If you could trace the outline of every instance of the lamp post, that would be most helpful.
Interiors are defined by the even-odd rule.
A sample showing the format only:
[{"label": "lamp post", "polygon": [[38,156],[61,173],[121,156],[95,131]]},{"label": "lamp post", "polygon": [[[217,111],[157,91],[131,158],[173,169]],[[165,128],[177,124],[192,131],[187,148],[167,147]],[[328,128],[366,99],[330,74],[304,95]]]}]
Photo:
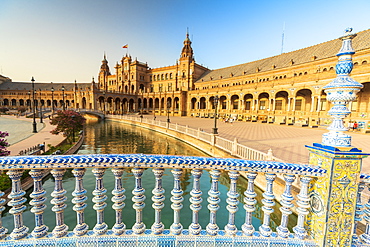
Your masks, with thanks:
[{"label": "lamp post", "polygon": [[65,95],[64,94],[65,88],[63,84],[61,91],[62,89],[62,103],[63,111],[65,111]]},{"label": "lamp post", "polygon": [[31,106],[32,108],[31,103],[31,93],[29,90],[28,93],[29,98],[27,106],[29,106],[29,111],[31,112],[32,111]]},{"label": "lamp post", "polygon": [[170,123],[169,112],[170,106],[170,102],[168,99],[167,104],[167,122]]},{"label": "lamp post", "polygon": [[52,106],[52,116],[54,113],[54,89],[52,86],[51,90],[52,94],[52,104],[51,102]]},{"label": "lamp post", "polygon": [[31,80],[32,84],[32,97],[33,105],[32,103],[33,119],[33,133],[37,133],[37,126],[35,116],[36,118],[35,105],[35,97],[34,82],[35,81],[33,77],[32,78]]},{"label": "lamp post", "polygon": [[104,90],[103,92],[103,114],[105,114],[106,110],[106,104],[105,101],[106,103],[105,98],[106,93]]},{"label": "lamp post", "polygon": [[75,115],[73,115],[71,116],[72,120],[72,134],[73,140],[72,139],[73,144],[75,140],[75,132],[74,128],[75,124],[74,119],[75,121]]},{"label": "lamp post", "polygon": [[43,119],[42,108],[42,102],[41,91],[43,90],[39,89],[40,93],[40,123],[43,123]]},{"label": "lamp post", "polygon": [[218,134],[217,121],[217,109],[219,98],[216,94],[216,96],[214,98],[213,102],[215,110],[214,117],[214,123],[213,134],[216,134],[214,135]]},{"label": "lamp post", "polygon": [[140,89],[142,94],[141,101],[141,106],[140,117],[142,120],[143,116],[143,96],[144,92],[143,85],[140,85]]}]

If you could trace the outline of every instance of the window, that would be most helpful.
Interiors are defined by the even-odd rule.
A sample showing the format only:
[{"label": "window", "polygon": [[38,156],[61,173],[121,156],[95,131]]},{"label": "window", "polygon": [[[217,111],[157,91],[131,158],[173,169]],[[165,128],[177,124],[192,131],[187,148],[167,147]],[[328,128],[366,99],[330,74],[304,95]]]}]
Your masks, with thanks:
[{"label": "window", "polygon": [[265,110],[266,108],[266,101],[260,101],[259,109],[261,110]]},{"label": "window", "polygon": [[295,102],[295,110],[297,111],[301,111],[302,107],[302,99],[296,99]]},{"label": "window", "polygon": [[162,92],[163,90],[163,84],[159,84],[159,92]]},{"label": "window", "polygon": [[150,85],[150,91],[151,93],[154,92],[154,85],[152,85],[154,84]]},{"label": "window", "polygon": [[275,103],[275,110],[282,110],[282,100],[276,100]]},{"label": "window", "polygon": [[172,91],[172,83],[168,83],[168,91]]},{"label": "window", "polygon": [[247,101],[245,104],[245,110],[251,110],[251,101]]}]

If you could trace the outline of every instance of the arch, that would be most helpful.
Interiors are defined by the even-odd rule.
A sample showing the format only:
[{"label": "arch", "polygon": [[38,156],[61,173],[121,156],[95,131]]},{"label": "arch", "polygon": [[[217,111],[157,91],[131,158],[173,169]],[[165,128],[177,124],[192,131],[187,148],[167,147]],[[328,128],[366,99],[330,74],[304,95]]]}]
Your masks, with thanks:
[{"label": "arch", "polygon": [[199,101],[199,109],[206,109],[206,98],[205,97],[201,97]]},{"label": "arch", "polygon": [[151,110],[153,110],[154,105],[154,101],[153,98],[149,98],[148,103],[148,108]]},{"label": "arch", "polygon": [[306,111],[310,109],[311,105],[311,101],[312,91],[309,89],[302,89],[296,92],[295,100],[295,103],[294,110],[299,111]]},{"label": "arch", "polygon": [[251,110],[252,108],[253,99],[253,95],[251,94],[245,94],[244,97],[244,109],[247,110]]},{"label": "arch", "polygon": [[219,100],[220,109],[227,109],[227,100],[226,95],[225,97],[224,95],[220,97]]},{"label": "arch", "polygon": [[16,106],[17,104],[17,103],[16,99],[12,99],[11,102],[11,106]]},{"label": "arch", "polygon": [[87,109],[87,102],[85,97],[82,97],[82,101],[81,99],[82,105],[82,109]]},{"label": "arch", "polygon": [[276,93],[275,97],[275,101],[274,110],[281,110],[285,111],[287,109],[288,99],[289,95],[287,91],[280,91]]},{"label": "arch", "polygon": [[134,105],[134,99],[130,99],[128,102],[128,111],[131,112],[135,112]]},{"label": "arch", "polygon": [[174,100],[174,110],[178,111],[180,107],[180,99],[177,97],[175,97]]},{"label": "arch", "polygon": [[362,63],[362,65],[366,65],[367,63],[367,61],[365,59]]},{"label": "arch", "polygon": [[197,109],[195,108],[196,104],[197,101],[195,97],[194,96],[191,100],[191,109]]},{"label": "arch", "polygon": [[234,110],[239,108],[239,96],[237,95],[232,95],[231,98],[230,102],[231,106],[231,109],[235,109]]},{"label": "arch", "polygon": [[24,106],[24,100],[22,99],[19,100],[19,105],[22,106]]},{"label": "arch", "polygon": [[262,92],[264,93],[260,93],[258,97],[258,110],[268,110],[269,108],[269,94],[266,92]]},{"label": "arch", "polygon": [[155,98],[154,103],[154,105],[155,109],[159,109],[159,98]]}]

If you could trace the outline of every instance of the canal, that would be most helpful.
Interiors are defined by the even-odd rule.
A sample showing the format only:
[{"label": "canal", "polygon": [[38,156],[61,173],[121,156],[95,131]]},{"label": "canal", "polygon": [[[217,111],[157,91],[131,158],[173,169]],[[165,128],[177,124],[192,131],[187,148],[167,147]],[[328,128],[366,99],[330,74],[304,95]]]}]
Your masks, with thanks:
[{"label": "canal", "polygon": [[[135,126],[111,121],[97,121],[89,120],[86,127],[86,137],[84,143],[77,154],[114,154],[131,153],[203,156],[208,156],[199,150],[185,143],[162,134]],[[135,181],[130,169],[125,169],[122,180],[126,198],[123,213],[123,221],[130,230],[135,222],[135,211],[132,207],[133,203],[131,199]],[[143,218],[148,230],[154,222],[154,212],[151,199],[155,178],[151,169],[146,169],[142,178],[146,198],[143,213]],[[72,231],[76,224],[76,214],[73,210],[72,203],[75,179],[70,169],[66,171],[63,180],[63,184],[67,197],[65,213],[65,222],[69,227]],[[181,212],[181,222],[186,230],[191,223],[190,194],[193,184],[192,176],[189,170],[185,170],[181,179],[181,186],[184,192],[183,208]],[[170,199],[173,186],[173,177],[170,170],[166,169],[163,178],[163,187],[165,191],[165,206],[162,211],[162,221],[168,230],[173,221],[173,212]],[[96,223],[96,213],[93,208],[92,193],[95,188],[95,178],[90,169],[87,169],[84,179],[84,186],[87,191],[87,207],[85,211],[85,220],[91,230]],[[111,200],[114,187],[114,177],[111,171],[107,169],[103,179],[108,198],[106,201],[107,205],[105,209],[105,221],[110,229],[115,224],[115,212],[112,208],[113,203]],[[219,189],[221,201],[220,205],[221,209],[217,212],[217,223],[222,230],[228,219],[226,196],[229,185],[229,179],[227,173],[221,173]],[[199,218],[199,222],[204,230],[209,221],[209,212],[207,208],[207,198],[211,183],[209,173],[205,170],[200,181],[203,194],[203,200]],[[51,231],[55,226],[55,214],[51,209],[51,194],[54,189],[54,182],[52,177],[48,176],[44,181],[43,185],[48,195],[45,213],[45,223]],[[238,181],[239,205],[239,210],[236,215],[236,225],[240,230],[245,218],[245,211],[243,207],[244,192],[247,185],[247,180],[240,176]],[[30,212],[31,208],[27,202],[28,207],[23,215],[25,225],[33,230],[34,224],[34,215]],[[257,209],[254,214],[253,224],[257,229],[262,223],[263,214],[261,210],[261,204],[256,204]],[[13,216],[6,210],[3,214],[3,225],[9,229],[13,229]],[[272,216],[272,227],[275,228],[280,221],[280,210],[275,206],[275,212]],[[257,188],[257,201],[260,202],[262,198],[262,192]],[[290,222],[290,227],[296,223],[295,216]],[[29,195],[32,189],[27,192],[27,199],[30,200]]]}]

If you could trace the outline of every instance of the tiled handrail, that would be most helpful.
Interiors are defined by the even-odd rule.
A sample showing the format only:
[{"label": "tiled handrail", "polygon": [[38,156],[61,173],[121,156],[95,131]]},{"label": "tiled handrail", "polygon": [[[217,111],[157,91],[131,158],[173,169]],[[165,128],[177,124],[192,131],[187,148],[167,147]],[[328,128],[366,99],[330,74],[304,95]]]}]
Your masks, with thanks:
[{"label": "tiled handrail", "polygon": [[[313,177],[322,176],[327,172],[322,169],[305,165],[268,161],[255,161],[201,157],[131,154],[101,154],[97,155],[28,156],[6,157],[0,158],[0,170],[6,170],[12,182],[12,188],[8,204],[11,208],[9,212],[13,215],[15,224],[9,235],[8,230],[0,225],[0,247],[4,243],[14,246],[38,242],[44,246],[59,246],[58,243],[73,241],[78,242],[89,241],[131,241],[135,239],[131,246],[135,246],[136,242],[149,236],[156,241],[170,241],[193,244],[197,241],[213,241],[214,243],[232,240],[245,244],[261,242],[270,243],[281,242],[290,243],[294,246],[300,246],[304,243],[311,247],[315,245],[303,226],[309,208],[307,191],[309,182]],[[145,197],[141,179],[145,168],[151,168],[155,176],[152,200],[155,211],[155,221],[149,230],[142,220]],[[85,200],[87,191],[82,184],[86,168],[92,168],[96,182],[93,201],[97,219],[95,227],[90,231],[84,219]],[[73,231],[69,231],[68,227],[64,220],[64,211],[67,199],[62,178],[67,168],[71,168],[76,181],[72,201],[78,222]],[[183,193],[179,181],[184,169],[190,169],[193,177],[193,188],[190,193],[192,216],[182,215],[194,219],[186,231],[180,221]],[[174,183],[171,193],[171,207],[174,213],[174,222],[167,231],[161,222],[161,210],[164,206],[164,188],[162,188],[162,176],[165,168],[171,169]],[[31,211],[35,216],[35,226],[30,234],[22,219],[22,215],[28,204],[24,197],[26,193],[21,189],[20,178],[24,169],[31,169],[30,174],[34,181],[34,189],[29,203],[32,207]],[[56,218],[56,227],[50,232],[44,221],[45,202],[47,198],[41,179],[42,169],[49,169],[54,179],[55,186],[51,196],[52,209]],[[271,231],[270,222],[276,193],[272,187],[277,173],[283,174],[286,183],[281,208],[282,215],[281,223],[276,232]],[[204,170],[210,170],[212,188],[208,192],[208,206],[210,217],[208,225],[204,231],[198,223],[198,214],[203,200],[199,180]],[[262,199],[264,216],[263,224],[257,232],[252,223],[252,214],[256,209],[256,195],[254,182],[258,174],[266,179],[267,187]],[[104,221],[104,210],[113,210],[106,207],[107,192],[102,179],[108,167],[115,177],[115,184],[111,199],[114,203],[112,208],[116,213],[116,222],[111,230]],[[238,209],[238,193],[235,186],[241,172],[245,172],[249,183],[244,194],[245,224],[238,230],[235,223],[235,213]],[[294,197],[291,191],[291,185],[297,176],[301,181],[301,191],[296,198],[298,217],[297,225],[293,229],[294,233],[290,233],[287,227],[288,218],[292,211]],[[125,191],[129,191],[132,189],[136,221],[131,230],[127,229],[123,219],[124,209]],[[219,206],[219,195],[218,184],[221,171],[228,171],[230,187],[226,199],[228,205],[225,209]],[[130,168],[135,180],[135,188],[122,188],[122,174],[125,168]],[[229,220],[219,227],[216,222],[217,211],[228,210]],[[5,199],[0,200],[0,210],[4,211]],[[217,235],[217,239],[206,238]]]}]

